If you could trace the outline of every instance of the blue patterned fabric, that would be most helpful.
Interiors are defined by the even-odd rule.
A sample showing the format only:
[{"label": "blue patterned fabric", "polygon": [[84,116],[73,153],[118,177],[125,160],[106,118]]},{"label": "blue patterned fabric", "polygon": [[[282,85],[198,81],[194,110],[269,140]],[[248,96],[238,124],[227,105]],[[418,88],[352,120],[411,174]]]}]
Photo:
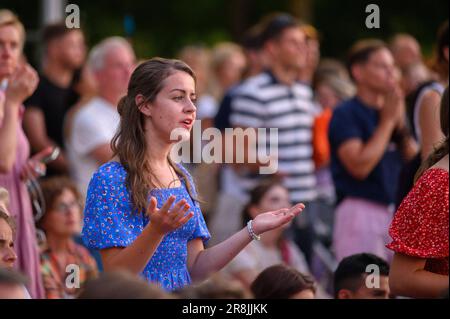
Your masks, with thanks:
[{"label": "blue patterned fabric", "polygon": [[[126,247],[133,243],[150,221],[144,212],[133,212],[130,194],[126,186],[126,180],[127,172],[119,162],[109,162],[100,167],[92,178],[88,188],[84,213],[84,225],[82,235],[84,241],[87,246],[96,249],[102,249],[114,247]],[[193,201],[188,192],[185,181],[182,181],[181,186],[176,188],[158,189],[152,190],[149,195],[157,198],[159,209],[172,194],[176,196],[175,203],[184,198],[190,206],[195,215],[182,227],[166,235],[141,275],[148,281],[158,284],[163,288],[169,291],[177,290],[189,284],[191,280],[187,267],[187,243],[192,239],[201,238],[205,244],[209,240],[210,235],[197,201]],[[194,186],[191,176],[183,166],[178,165],[189,179],[192,186]],[[193,197],[197,196],[194,188]]]}]

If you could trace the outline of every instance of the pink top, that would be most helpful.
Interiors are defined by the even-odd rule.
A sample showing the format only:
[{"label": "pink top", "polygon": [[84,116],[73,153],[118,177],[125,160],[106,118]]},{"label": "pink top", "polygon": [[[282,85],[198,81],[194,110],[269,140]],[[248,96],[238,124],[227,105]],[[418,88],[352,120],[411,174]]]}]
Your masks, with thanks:
[{"label": "pink top", "polygon": [[[29,280],[28,289],[33,298],[45,298],[42,281],[40,273],[40,266],[39,255],[31,203],[30,198],[25,183],[20,180],[20,175],[22,168],[29,158],[30,150],[29,143],[20,124],[17,130],[17,150],[15,163],[11,171],[5,174],[0,173],[0,186],[8,190],[10,198],[9,210],[16,223],[15,251],[16,251],[18,258],[15,265],[17,269],[27,276]],[[22,120],[24,109],[25,108],[21,107],[20,114],[20,122]],[[4,94],[1,90],[0,94]],[[0,128],[2,123],[0,121]]]}]

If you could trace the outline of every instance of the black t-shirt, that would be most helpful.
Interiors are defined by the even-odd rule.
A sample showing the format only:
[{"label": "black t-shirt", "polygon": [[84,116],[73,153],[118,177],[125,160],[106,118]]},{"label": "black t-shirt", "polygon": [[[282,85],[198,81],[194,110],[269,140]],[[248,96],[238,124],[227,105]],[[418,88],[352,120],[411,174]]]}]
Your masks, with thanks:
[{"label": "black t-shirt", "polygon": [[48,136],[60,146],[64,146],[63,137],[63,126],[65,114],[69,109],[72,106],[79,100],[79,96],[73,88],[73,84],[67,88],[63,88],[55,84],[43,75],[40,75],[40,80],[37,88],[30,98],[24,102],[25,107],[35,107],[43,111]]}]

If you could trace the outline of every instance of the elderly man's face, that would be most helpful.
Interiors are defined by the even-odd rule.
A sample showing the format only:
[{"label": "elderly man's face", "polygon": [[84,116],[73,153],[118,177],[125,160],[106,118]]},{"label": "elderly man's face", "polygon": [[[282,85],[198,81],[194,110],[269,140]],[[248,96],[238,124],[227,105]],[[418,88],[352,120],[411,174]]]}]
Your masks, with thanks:
[{"label": "elderly man's face", "polygon": [[127,89],[130,78],[135,66],[135,56],[130,50],[124,47],[116,47],[106,55],[103,67],[96,72],[96,76],[100,90],[103,90],[119,92],[123,95],[127,94]]}]

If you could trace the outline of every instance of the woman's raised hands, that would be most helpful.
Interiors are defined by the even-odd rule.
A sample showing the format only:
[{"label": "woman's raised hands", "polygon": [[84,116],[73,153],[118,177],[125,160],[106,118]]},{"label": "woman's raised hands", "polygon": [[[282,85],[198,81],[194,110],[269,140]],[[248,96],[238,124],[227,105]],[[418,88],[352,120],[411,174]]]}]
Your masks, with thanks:
[{"label": "woman's raised hands", "polygon": [[275,211],[268,212],[257,215],[253,221],[253,228],[256,234],[258,235],[271,230],[282,226],[291,221],[295,217],[301,213],[306,206],[302,203],[298,203],[289,209],[287,208],[282,209]]},{"label": "woman's raised hands", "polygon": [[157,199],[154,197],[151,198],[149,205],[147,209],[147,216],[149,216],[150,220],[151,227],[159,234],[164,235],[181,227],[185,224],[192,218],[194,214],[192,211],[187,213],[190,208],[185,199],[180,200],[172,207],[176,197],[172,195],[169,198],[159,210],[157,207]]}]

